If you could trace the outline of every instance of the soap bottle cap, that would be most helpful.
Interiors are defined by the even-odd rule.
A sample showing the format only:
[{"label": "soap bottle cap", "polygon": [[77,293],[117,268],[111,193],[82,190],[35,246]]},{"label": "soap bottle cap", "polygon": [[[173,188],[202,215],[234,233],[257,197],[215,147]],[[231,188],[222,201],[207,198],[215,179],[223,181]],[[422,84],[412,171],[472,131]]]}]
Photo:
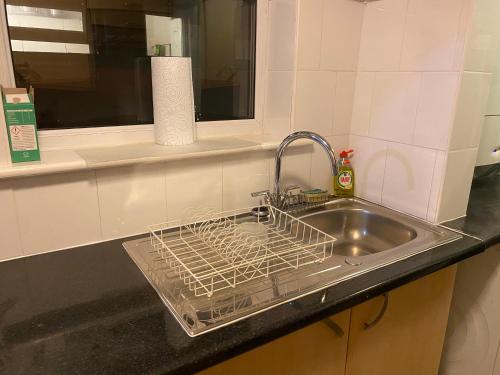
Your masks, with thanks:
[{"label": "soap bottle cap", "polygon": [[348,149],[350,150],[345,150],[340,153],[340,157],[342,158],[346,158],[350,157],[350,154],[353,153],[354,150],[352,149]]}]

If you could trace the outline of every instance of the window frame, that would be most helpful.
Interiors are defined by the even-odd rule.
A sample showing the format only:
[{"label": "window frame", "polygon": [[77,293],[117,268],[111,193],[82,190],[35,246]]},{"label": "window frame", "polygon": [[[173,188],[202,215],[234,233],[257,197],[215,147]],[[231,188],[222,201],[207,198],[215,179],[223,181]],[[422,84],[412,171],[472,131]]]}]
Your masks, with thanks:
[{"label": "window frame", "polygon": [[[120,145],[142,142],[154,142],[154,124],[142,124],[140,125],[128,125],[49,130],[39,130],[40,149],[43,151],[61,149],[73,149],[85,147],[94,147]],[[197,138],[250,134],[263,134],[264,86],[267,38],[268,17],[268,0],[257,0],[255,80],[255,110],[253,119],[201,122],[196,122]],[[6,15],[5,10],[5,0],[0,0],[0,85],[15,87],[15,83]],[[2,148],[8,147],[6,138],[5,125],[0,123],[0,162],[2,162]]]}]

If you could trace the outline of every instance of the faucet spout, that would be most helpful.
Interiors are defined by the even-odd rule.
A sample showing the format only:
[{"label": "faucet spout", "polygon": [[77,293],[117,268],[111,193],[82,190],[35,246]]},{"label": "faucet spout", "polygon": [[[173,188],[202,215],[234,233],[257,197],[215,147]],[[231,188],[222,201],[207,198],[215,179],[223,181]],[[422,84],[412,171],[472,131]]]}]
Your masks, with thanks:
[{"label": "faucet spout", "polygon": [[293,142],[299,139],[309,139],[319,144],[327,154],[331,165],[331,170],[332,176],[337,175],[337,163],[334,150],[327,140],[323,137],[316,133],[308,131],[299,131],[291,134],[284,139],[277,149],[275,160],[274,192],[274,197],[278,203],[281,202],[280,195],[280,187],[281,161],[282,156],[289,145]]}]

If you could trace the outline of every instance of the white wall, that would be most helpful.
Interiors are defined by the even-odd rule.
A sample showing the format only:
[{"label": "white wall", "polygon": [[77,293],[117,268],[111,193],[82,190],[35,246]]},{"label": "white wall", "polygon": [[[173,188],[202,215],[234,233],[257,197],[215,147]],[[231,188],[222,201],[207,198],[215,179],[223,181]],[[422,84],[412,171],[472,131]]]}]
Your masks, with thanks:
[{"label": "white wall", "polygon": [[[269,24],[264,123],[265,132],[283,136],[294,130],[304,129],[316,131],[326,136],[338,150],[351,146],[356,149],[355,164],[357,191],[362,197],[435,221],[447,215],[438,215],[441,206],[452,205],[449,201],[458,197],[466,203],[467,188],[455,190],[468,176],[468,159],[473,160],[469,147],[450,151],[450,140],[463,60],[462,54],[469,13],[467,0],[384,0],[367,5],[351,0],[271,0],[269,4]],[[254,204],[249,192],[270,188],[273,177],[273,155],[269,152],[256,152],[234,157],[214,158],[11,180],[0,183],[0,206],[3,210],[0,220],[0,259],[25,255],[144,232],[149,224],[178,217],[184,208],[201,204],[226,209]],[[310,146],[291,150],[284,161],[284,184],[300,183],[303,187],[331,187],[328,162],[322,150]],[[463,176],[464,159],[467,173]]]},{"label": "white wall", "polygon": [[[202,159],[119,168],[0,181],[0,206],[2,210],[0,217],[0,259],[32,254],[146,232],[148,225],[181,217],[184,209],[195,206],[202,206],[225,209],[255,205],[260,200],[250,198],[250,193],[270,188],[274,171],[273,152],[256,152],[237,156]],[[297,2],[293,0],[277,0],[270,3],[270,22],[272,37],[269,46],[268,64],[271,83],[268,88],[265,124],[270,133],[284,135],[290,132],[291,127],[292,97],[295,73]],[[306,146],[290,150],[283,163],[283,180],[285,184],[299,183],[305,186],[311,186],[312,146]]]},{"label": "white wall", "polygon": [[[475,153],[468,150],[472,145],[460,144],[451,145],[456,105],[462,76],[463,53],[467,30],[472,9],[470,0],[383,0],[367,4],[364,16],[353,110],[350,143],[356,152],[353,162],[356,173],[357,194],[370,200],[417,216],[433,222],[439,222],[464,215],[468,198]],[[488,84],[479,79],[484,91]]]}]

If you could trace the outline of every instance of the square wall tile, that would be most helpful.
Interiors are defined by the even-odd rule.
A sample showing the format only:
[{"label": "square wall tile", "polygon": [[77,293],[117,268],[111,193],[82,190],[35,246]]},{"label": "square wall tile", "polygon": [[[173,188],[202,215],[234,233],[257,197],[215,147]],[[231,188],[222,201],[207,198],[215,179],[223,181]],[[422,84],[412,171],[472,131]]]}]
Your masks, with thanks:
[{"label": "square wall tile", "polygon": [[19,224],[22,247],[25,255],[33,254],[85,244],[101,240],[100,217],[95,172],[90,170],[84,172],[25,178],[14,181],[13,186]]},{"label": "square wall tile", "polygon": [[282,71],[273,71],[268,73],[266,100],[264,111],[264,132],[267,134],[271,134],[280,136],[284,136],[290,133],[291,123],[292,101],[294,76],[294,72]]},{"label": "square wall tile", "polygon": [[275,0],[269,3],[269,53],[268,70],[294,70],[294,63],[296,46],[297,18],[298,0]]},{"label": "square wall tile", "polygon": [[[327,154],[321,146],[315,143],[313,146],[313,152],[311,156],[311,188],[320,188],[328,191],[333,195],[333,183],[331,165]],[[349,148],[349,136],[345,135],[337,136],[326,137],[327,140],[335,151],[337,158],[338,158],[341,151]]]},{"label": "square wall tile", "polygon": [[332,135],[346,135],[350,133],[353,108],[354,95],[355,89],[356,73],[350,72],[338,72],[337,75],[334,104],[333,126]]},{"label": "square wall tile", "polygon": [[[305,189],[311,188],[311,163],[313,150],[313,144],[304,146],[287,149],[282,159],[281,164],[280,187],[282,189],[288,186],[292,186],[297,185]],[[269,178],[270,176],[270,188],[274,190],[275,162],[274,153],[269,154],[270,161],[269,165],[270,169]]]},{"label": "square wall tile", "polygon": [[324,2],[321,45],[321,57],[320,68],[325,69],[339,71],[355,71],[357,67],[364,9],[364,4],[349,0],[328,0]]},{"label": "square wall tile", "polygon": [[[489,1],[474,1],[475,9],[468,16],[469,25],[470,29],[469,33],[464,62],[464,70],[468,71],[487,72],[492,72],[498,60],[496,58],[499,50],[498,46],[500,33],[498,26],[498,16],[500,13],[500,4],[497,0]],[[469,0],[469,3],[473,2]]]},{"label": "square wall tile", "polygon": [[416,116],[421,78],[421,73],[390,72],[392,73],[378,73],[376,76],[371,109],[370,136],[386,140],[391,140],[406,143],[411,143],[415,126]]},{"label": "square wall tile", "polygon": [[[489,95],[488,104],[486,112],[489,115],[500,115],[500,63],[499,63],[491,70],[492,76],[491,83],[491,87]],[[495,56],[495,61],[500,62],[500,34],[497,40],[498,48],[497,52]],[[500,27],[499,29],[499,35],[500,33]]]},{"label": "square wall tile", "polygon": [[370,123],[371,108],[372,104],[375,81],[375,73],[359,72],[356,76],[354,97],[353,102],[353,108],[351,122],[351,134],[362,135],[368,135]]},{"label": "square wall tile", "polygon": [[389,143],[387,151],[387,159],[382,194],[382,204],[422,218],[426,220],[435,163],[436,163],[437,152],[433,150],[408,145]]},{"label": "square wall tile", "polygon": [[406,71],[451,71],[454,67],[454,61],[460,29],[459,29],[461,13],[466,0],[409,0],[407,20],[400,69]]},{"label": "square wall tile", "polygon": [[479,143],[484,115],[485,115],[491,79],[491,74],[486,73],[464,72],[462,78],[455,117],[455,122],[452,133],[451,140],[450,149],[454,150],[477,147]]},{"label": "square wall tile", "polygon": [[464,4],[462,8],[459,24],[459,29],[458,33],[453,67],[453,71],[459,71],[468,70],[463,66],[465,66],[466,54],[466,50],[468,42],[468,38],[470,34],[469,28],[473,21],[472,20],[476,0],[464,0]]},{"label": "square wall tile", "polygon": [[445,175],[448,152],[446,151],[437,151],[435,167],[434,167],[429,203],[427,213],[427,221],[434,223],[438,223],[439,205],[440,207],[442,189],[444,181]]},{"label": "square wall tile", "polygon": [[98,170],[96,173],[101,217],[101,226],[103,239],[108,239],[148,232],[148,226],[164,222],[167,218],[166,209],[166,198],[165,169],[164,164],[141,165],[119,168]]},{"label": "square wall tile", "polygon": [[297,68],[300,70],[316,70],[320,68],[321,50],[322,26],[324,7],[324,0],[299,0],[299,16],[298,45]]},{"label": "square wall tile", "polygon": [[459,81],[459,73],[446,73],[437,72],[433,73],[423,73],[422,78],[422,86],[420,91],[420,95],[413,143],[416,145],[444,150],[448,149],[451,135],[455,112],[458,93]]},{"label": "square wall tile", "polygon": [[477,153],[477,149],[465,149],[467,150],[453,151],[448,154],[446,169],[442,191],[438,219],[439,222],[450,220],[463,216],[466,214],[469,197]]},{"label": "square wall tile", "polygon": [[261,197],[255,198],[251,197],[251,193],[270,189],[269,178],[270,153],[250,153],[248,154],[230,156],[224,159],[223,164],[223,210],[230,210],[248,207],[257,206],[263,198]]},{"label": "square wall tile", "polygon": [[14,257],[18,257],[23,255],[21,246],[17,215],[13,192],[11,186],[11,182],[4,181],[0,183],[0,205],[1,209],[0,220],[0,261]]},{"label": "square wall tile", "polygon": [[182,219],[188,210],[193,208],[210,209],[221,211],[223,207],[222,201],[223,189],[223,172],[221,159],[217,158],[212,158],[208,159],[196,159],[167,163],[166,166],[167,212],[168,220],[173,220]]},{"label": "square wall tile", "polygon": [[378,204],[382,203],[382,191],[386,166],[387,152],[387,142],[371,138],[352,135],[350,137],[350,147],[354,149],[354,154],[351,160],[355,175],[355,195]]},{"label": "square wall tile", "polygon": [[399,70],[400,61],[406,18],[407,0],[391,1],[386,0],[367,4],[364,17],[359,57],[359,62],[358,69],[361,71],[395,71]]},{"label": "square wall tile", "polygon": [[298,71],[297,75],[294,116],[294,121],[293,128],[296,130],[307,130],[316,132],[324,136],[331,135],[333,124],[335,91],[336,83],[336,73],[327,71]]}]

